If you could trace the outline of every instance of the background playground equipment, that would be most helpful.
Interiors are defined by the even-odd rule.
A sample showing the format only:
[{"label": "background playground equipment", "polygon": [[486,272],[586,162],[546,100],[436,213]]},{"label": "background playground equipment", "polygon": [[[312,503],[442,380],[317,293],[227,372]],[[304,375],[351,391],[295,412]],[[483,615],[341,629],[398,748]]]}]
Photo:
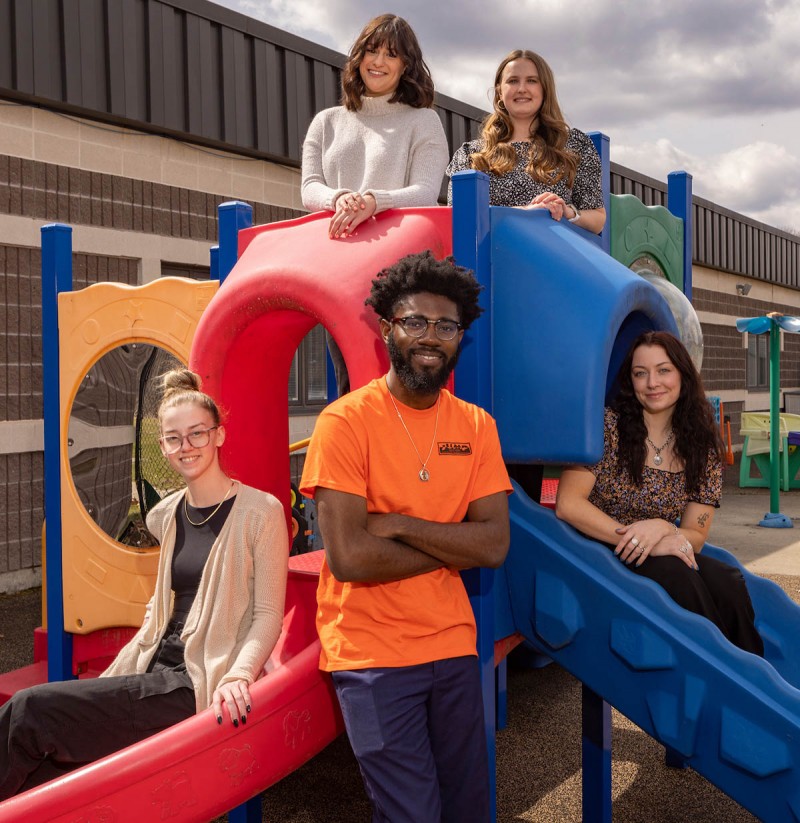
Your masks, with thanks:
[{"label": "background playground equipment", "polygon": [[[741,433],[745,439],[743,444],[739,483],[740,487],[751,487],[766,488],[770,487],[771,451],[771,415],[767,412],[743,412],[741,420]],[[782,413],[779,417],[779,486],[784,491],[800,488],[800,448],[800,415]],[[753,463],[757,468],[761,477],[750,477]],[[790,441],[795,437],[799,441],[796,445]]]},{"label": "background playground equipment", "polygon": [[[772,312],[762,317],[738,319],[736,323],[738,332],[753,334],[770,333],[770,463],[769,468],[770,510],[759,523],[760,526],[776,528],[793,528],[792,519],[779,512],[780,506],[779,502],[781,481],[780,453],[781,449],[780,383],[780,368],[781,332],[800,334],[800,318],[787,316],[776,312]],[[787,458],[784,477],[790,483],[794,476],[789,474],[788,441],[784,453]],[[797,466],[793,459],[792,465]]]},{"label": "background playground equipment", "polygon": [[[218,379],[223,398],[257,386],[232,411],[230,426],[238,435],[225,459],[249,474],[241,479],[275,491],[289,503],[286,398],[275,388],[304,329],[321,319],[338,338],[357,386],[386,369],[385,356],[374,319],[361,302],[375,271],[405,253],[431,247],[440,256],[452,248],[459,263],[474,268],[487,289],[487,315],[472,328],[455,378],[458,393],[493,410],[515,461],[592,462],[602,453],[602,408],[628,342],[643,328],[676,328],[666,303],[652,287],[602,252],[603,241],[542,214],[488,207],[488,185],[484,176],[469,172],[454,180],[455,208],[383,213],[346,241],[330,242],[324,214],[241,232],[232,283],[220,290],[202,318],[189,361],[209,380]],[[798,612],[771,584],[751,582],[769,662],[753,659],[729,645],[709,624],[677,607],[662,591],[630,579],[604,548],[584,539],[529,499],[520,487],[512,499],[512,550],[504,569],[469,572],[465,579],[477,612],[489,743],[494,740],[495,648],[500,656],[521,633],[585,682],[584,819],[610,820],[610,713],[606,699],[765,820],[787,820],[798,809],[800,716],[798,709]],[[180,820],[206,819],[280,778],[340,732],[338,710],[327,679],[317,671],[318,645],[313,627],[315,574],[320,557],[315,553],[291,558],[285,631],[273,656],[274,671],[253,686],[253,697],[265,711],[235,735],[219,729],[208,712],[54,783],[0,805],[0,820],[27,819],[71,820],[101,810],[123,820],[142,820],[160,806]],[[687,180],[670,178],[670,200],[691,201]],[[236,260],[236,230],[221,244],[220,259]],[[532,431],[528,421],[541,410],[537,404],[547,404],[543,431]],[[258,461],[252,455],[259,430],[272,429]],[[268,365],[252,354],[269,351]]]}]

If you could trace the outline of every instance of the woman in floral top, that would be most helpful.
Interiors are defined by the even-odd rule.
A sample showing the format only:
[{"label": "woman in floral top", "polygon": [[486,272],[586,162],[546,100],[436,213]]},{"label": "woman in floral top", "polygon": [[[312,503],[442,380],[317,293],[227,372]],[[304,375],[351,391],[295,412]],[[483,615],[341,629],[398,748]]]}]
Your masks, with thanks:
[{"label": "woman in floral top", "polygon": [[711,620],[732,643],[747,651],[763,656],[763,642],[755,627],[755,614],[742,574],[737,568],[701,554],[721,495],[722,451],[717,428],[698,373],[682,343],[666,332],[647,332],[636,339],[620,369],[620,391],[613,408],[605,412],[605,446],[602,461],[590,467],[573,467],[564,471],[559,485],[556,514],[588,536],[612,546],[616,556],[635,573],[658,582],[678,604]]},{"label": "woman in floral top", "polygon": [[601,187],[601,163],[593,144],[586,134],[567,125],[560,110],[552,70],[541,56],[529,50],[514,50],[500,64],[495,74],[493,112],[484,120],[480,139],[464,143],[454,154],[446,172],[451,177],[458,172],[473,169],[487,173],[490,178],[490,205],[547,209],[555,220],[567,219],[574,224],[594,233],[601,232],[606,217]]}]

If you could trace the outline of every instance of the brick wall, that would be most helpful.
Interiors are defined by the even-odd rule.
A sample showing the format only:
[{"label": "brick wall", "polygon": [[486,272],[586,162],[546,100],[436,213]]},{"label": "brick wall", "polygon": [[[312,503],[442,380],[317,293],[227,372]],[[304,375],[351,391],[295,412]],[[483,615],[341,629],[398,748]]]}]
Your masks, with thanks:
[{"label": "brick wall", "polygon": [[[0,214],[19,215],[43,220],[207,241],[211,244],[217,240],[217,207],[221,203],[234,198],[233,192],[227,196],[64,166],[0,154]],[[258,225],[299,216],[305,212],[263,203],[254,203],[254,221]]]},{"label": "brick wall", "polygon": [[[0,347],[0,393],[4,400],[0,408],[0,421],[38,420],[43,416],[42,395],[41,253],[39,249],[13,246],[0,246]],[[39,452],[0,455],[0,503],[3,513],[0,523],[0,575],[39,568],[41,559],[41,530],[43,519],[43,454]],[[138,264],[136,260],[81,254],[73,254],[73,281],[76,289],[98,282],[109,281],[137,284]]]},{"label": "brick wall", "polygon": [[0,505],[4,514],[0,519],[0,575],[39,567],[41,563],[41,531],[43,519],[43,452],[12,455],[0,455]]},{"label": "brick wall", "polygon": [[[742,335],[732,326],[722,326],[710,324],[703,324],[705,355],[703,367],[703,377],[707,390],[744,389],[746,380],[746,351],[743,347]],[[800,316],[800,308],[796,305],[729,294],[696,288],[693,292],[693,304],[696,310],[728,315],[733,319],[743,317],[758,317],[774,311],[793,316]],[[783,348],[781,355],[781,387],[792,387],[800,385],[800,334],[783,334]]]}]

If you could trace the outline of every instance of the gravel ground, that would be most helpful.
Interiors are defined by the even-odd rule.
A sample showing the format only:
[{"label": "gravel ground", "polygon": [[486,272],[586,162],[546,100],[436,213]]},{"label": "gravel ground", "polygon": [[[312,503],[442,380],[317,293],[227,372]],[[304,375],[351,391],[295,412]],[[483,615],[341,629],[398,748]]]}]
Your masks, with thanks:
[{"label": "gravel ground", "polygon": [[[530,821],[537,823],[578,823],[581,819],[580,683],[555,664],[536,670],[510,670],[508,681],[508,727],[497,735],[497,802],[499,823]],[[757,823],[757,819],[690,769],[678,770],[665,767],[663,748],[621,715],[614,711],[612,785],[615,823],[685,823],[688,819],[702,823]],[[284,823],[365,823],[371,816],[355,761],[346,738],[341,737],[310,762],[264,794],[264,819]],[[40,590],[36,589],[0,597],[0,672],[32,663],[32,630],[40,621]],[[771,576],[795,601],[800,603],[800,576]]]}]

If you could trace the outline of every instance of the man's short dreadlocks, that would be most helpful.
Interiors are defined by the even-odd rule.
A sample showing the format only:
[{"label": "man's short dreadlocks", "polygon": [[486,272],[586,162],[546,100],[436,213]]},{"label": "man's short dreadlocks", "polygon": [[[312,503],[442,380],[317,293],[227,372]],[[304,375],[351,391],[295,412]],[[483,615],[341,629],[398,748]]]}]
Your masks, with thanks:
[{"label": "man's short dreadlocks", "polygon": [[466,330],[483,311],[477,302],[481,287],[470,270],[456,265],[453,256],[438,261],[430,250],[400,258],[395,264],[380,271],[372,283],[370,295],[365,301],[381,318],[390,319],[398,302],[410,295],[426,292],[446,297],[458,306],[460,323]]}]

